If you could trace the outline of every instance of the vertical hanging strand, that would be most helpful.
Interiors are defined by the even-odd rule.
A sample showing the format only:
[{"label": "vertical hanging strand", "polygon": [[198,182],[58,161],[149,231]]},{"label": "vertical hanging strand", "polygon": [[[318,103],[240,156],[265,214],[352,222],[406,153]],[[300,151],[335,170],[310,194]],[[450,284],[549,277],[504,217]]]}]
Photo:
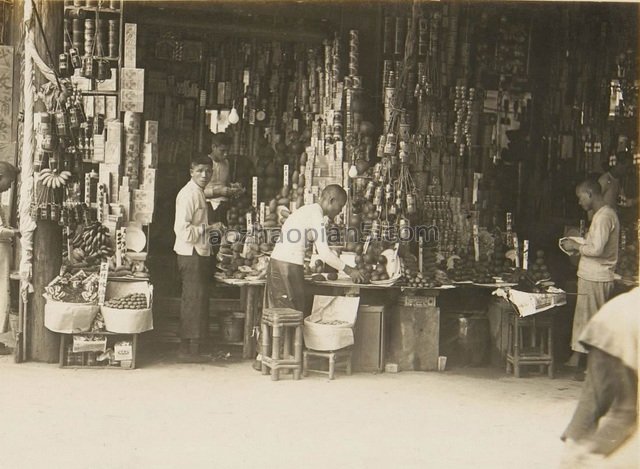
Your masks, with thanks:
[{"label": "vertical hanging strand", "polygon": [[24,75],[23,97],[24,104],[23,141],[21,159],[21,178],[19,212],[20,216],[21,252],[20,271],[25,282],[31,283],[31,264],[33,248],[33,236],[36,226],[30,212],[30,204],[32,200],[34,189],[33,166],[33,158],[35,146],[34,116],[34,100],[37,94],[32,56],[35,51],[35,42],[32,13],[33,13],[31,1],[24,1],[24,8]]}]

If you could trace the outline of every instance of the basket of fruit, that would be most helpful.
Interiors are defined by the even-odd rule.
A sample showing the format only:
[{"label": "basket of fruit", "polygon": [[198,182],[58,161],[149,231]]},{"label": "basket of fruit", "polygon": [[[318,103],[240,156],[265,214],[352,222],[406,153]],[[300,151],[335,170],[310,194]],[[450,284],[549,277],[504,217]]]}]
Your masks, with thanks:
[{"label": "basket of fruit", "polygon": [[111,282],[107,285],[106,300],[100,309],[104,318],[106,331],[118,333],[140,333],[153,329],[152,304],[152,286],[147,282]]},{"label": "basket of fruit", "polygon": [[46,300],[44,311],[44,317],[45,327],[53,332],[64,333],[88,332],[99,310],[97,303],[98,283],[98,275],[94,273],[88,275],[81,271],[75,274],[65,273],[57,277],[46,286],[44,296]]}]

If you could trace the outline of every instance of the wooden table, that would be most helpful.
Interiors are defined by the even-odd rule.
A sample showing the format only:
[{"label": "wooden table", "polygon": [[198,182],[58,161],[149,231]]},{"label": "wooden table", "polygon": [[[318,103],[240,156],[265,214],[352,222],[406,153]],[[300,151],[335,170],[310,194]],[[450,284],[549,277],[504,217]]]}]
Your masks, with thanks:
[{"label": "wooden table", "polygon": [[[256,345],[254,330],[256,326],[255,322],[258,317],[263,304],[264,289],[266,281],[262,280],[228,279],[216,278],[217,281],[226,285],[239,287],[241,308],[245,313],[245,321],[243,335],[243,350],[242,355],[244,359],[251,359],[255,357],[256,351]],[[330,295],[358,296],[367,291],[376,293],[385,298],[384,304],[390,304],[404,291],[419,291],[421,295],[437,297],[440,291],[451,289],[455,287],[441,287],[426,289],[418,289],[410,287],[392,285],[388,286],[369,284],[356,284],[352,282],[343,280],[318,282],[307,280],[307,284],[312,287],[311,292],[320,292],[326,289],[331,289]],[[385,295],[391,291],[391,295]]]}]

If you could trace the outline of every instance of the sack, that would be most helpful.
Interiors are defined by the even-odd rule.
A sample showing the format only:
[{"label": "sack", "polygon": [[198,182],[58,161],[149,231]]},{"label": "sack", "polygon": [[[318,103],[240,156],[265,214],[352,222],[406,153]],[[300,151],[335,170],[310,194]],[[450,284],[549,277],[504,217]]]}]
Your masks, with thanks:
[{"label": "sack", "polygon": [[153,329],[153,320],[151,308],[143,309],[119,309],[103,306],[102,305],[101,310],[104,319],[106,331],[117,333],[141,333]]},{"label": "sack", "polygon": [[153,329],[152,300],[153,300],[153,288],[147,280],[139,280],[141,281],[124,282],[112,281],[107,284],[105,299],[122,297],[132,293],[144,293],[147,299],[148,308],[140,309],[121,309],[105,306],[101,306],[101,311],[104,319],[106,331],[120,333],[141,333]]},{"label": "sack", "polygon": [[45,327],[54,332],[70,334],[70,333],[85,332],[90,331],[93,321],[99,310],[99,305],[76,303],[71,303],[52,301],[48,300],[45,305],[44,314],[45,312]]}]

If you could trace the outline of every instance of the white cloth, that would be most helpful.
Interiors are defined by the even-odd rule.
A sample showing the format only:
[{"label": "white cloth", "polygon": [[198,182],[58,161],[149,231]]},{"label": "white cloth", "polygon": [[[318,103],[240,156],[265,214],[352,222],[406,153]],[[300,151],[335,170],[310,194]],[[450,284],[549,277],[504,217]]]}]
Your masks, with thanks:
[{"label": "white cloth", "polygon": [[321,206],[316,203],[301,207],[288,217],[283,226],[281,235],[272,253],[271,258],[281,261],[304,266],[305,249],[307,240],[314,242],[319,256],[327,264],[339,271],[344,270],[346,264],[328,247],[325,225],[325,218]]},{"label": "white cloth", "polygon": [[585,244],[581,245],[579,249],[581,257],[579,262],[577,276],[582,279],[597,282],[605,282],[614,280],[615,267],[618,259],[618,247],[620,231],[619,221],[615,210],[605,205],[594,214],[591,225],[585,238]]},{"label": "white cloth", "polygon": [[192,255],[194,250],[201,256],[210,256],[211,249],[206,236],[206,228],[208,224],[208,220],[207,203],[202,189],[191,179],[180,191],[176,198],[176,212],[174,226],[174,231],[176,235],[176,240],[174,244],[174,250],[177,254],[188,256]]},{"label": "white cloth", "polygon": [[530,293],[524,292],[510,288],[499,288],[491,294],[505,299],[514,305],[521,318],[525,317],[545,311],[557,306],[566,305],[566,292],[558,288],[553,287],[549,287],[548,293]]},{"label": "white cloth", "polygon": [[608,354],[620,359],[625,365],[634,370],[638,370],[640,327],[640,286],[616,297],[607,302],[593,317],[586,326],[579,339],[584,345],[595,347]]},{"label": "white cloth", "polygon": [[595,282],[583,279],[579,277],[577,285],[577,297],[575,311],[573,321],[571,345],[572,350],[581,353],[587,353],[586,349],[580,341],[580,338],[587,324],[597,313],[600,309],[608,300],[611,296],[614,288],[614,282]]}]

